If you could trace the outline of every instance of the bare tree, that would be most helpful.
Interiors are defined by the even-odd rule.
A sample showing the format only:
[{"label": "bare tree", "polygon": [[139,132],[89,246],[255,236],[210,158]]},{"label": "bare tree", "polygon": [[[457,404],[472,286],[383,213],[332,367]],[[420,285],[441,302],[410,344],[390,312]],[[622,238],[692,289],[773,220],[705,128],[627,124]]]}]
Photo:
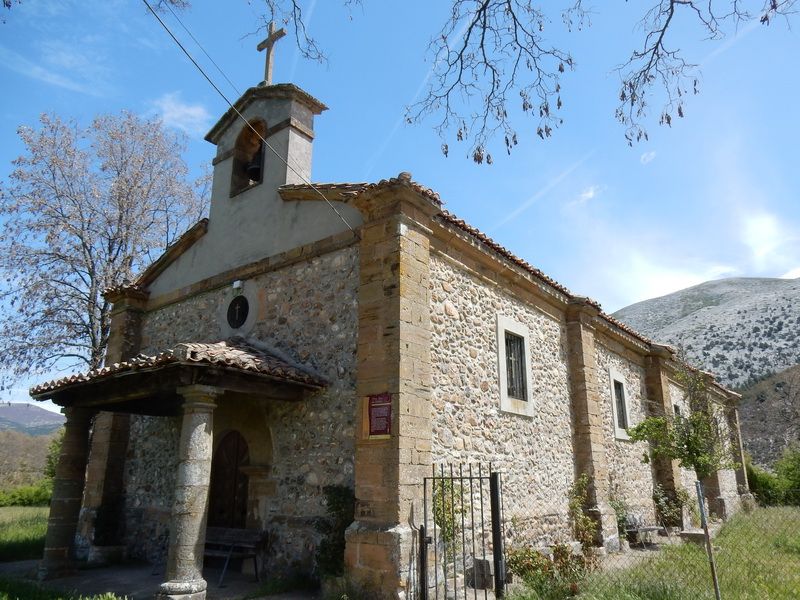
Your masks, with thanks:
[{"label": "bare tree", "polygon": [[23,126],[17,130],[27,150],[16,161],[9,182],[0,185],[0,269],[5,277],[0,292],[4,320],[0,324],[0,367],[12,377],[60,366],[71,367],[81,364],[93,368],[101,366],[109,332],[109,305],[102,296],[103,289],[127,281],[141,266],[157,257],[191,223],[201,216],[204,202],[186,180],[188,171],[181,156],[184,138],[166,131],[158,120],[144,120],[131,113],[99,116],[86,128],[52,115],[42,114],[38,130]]},{"label": "bare tree", "polygon": [[784,371],[784,377],[774,385],[774,390],[780,403],[780,409],[782,421],[785,425],[784,440],[787,446],[800,441],[800,366],[796,366]]},{"label": "bare tree", "polygon": [[[449,16],[428,45],[433,64],[426,95],[407,109],[406,120],[414,124],[431,118],[442,141],[442,152],[449,154],[452,140],[468,143],[467,155],[478,163],[493,161],[489,146],[500,135],[509,154],[518,141],[519,109],[536,119],[536,135],[546,140],[563,121],[558,112],[564,101],[561,85],[561,76],[577,67],[569,52],[557,43],[560,28],[569,31],[590,25],[590,12],[581,0],[540,1],[528,0],[450,0]],[[647,0],[638,24],[640,40],[628,58],[615,69],[620,76],[619,103],[614,113],[629,145],[647,138],[646,122],[655,115],[660,124],[670,126],[673,119],[684,115],[687,96],[698,93],[698,65],[687,60],[678,48],[676,22],[695,23],[707,39],[720,39],[745,22],[757,19],[766,26],[779,17],[787,18],[796,12],[798,0],[756,0],[754,9],[747,9],[743,0]],[[325,52],[309,34],[300,0],[247,0],[264,6],[261,28],[274,19],[289,27],[303,57],[324,62]],[[188,8],[189,0],[157,0],[159,7]],[[362,0],[340,0],[347,10],[360,5]],[[13,0],[3,0],[6,7]]]},{"label": "bare tree", "polygon": [[[406,120],[414,124],[429,118],[435,119],[434,128],[442,139],[442,150],[447,156],[452,139],[470,144],[467,154],[477,163],[493,161],[488,145],[499,135],[508,154],[518,142],[516,107],[537,119],[536,134],[544,140],[563,122],[558,112],[564,102],[560,81],[563,74],[576,66],[568,50],[553,44],[559,29],[578,30],[590,25],[590,13],[582,0],[564,0],[552,3],[523,0],[452,0],[448,19],[428,47],[434,63],[426,96],[407,109]],[[698,66],[684,58],[672,37],[679,12],[699,25],[706,38],[719,39],[744,22],[756,19],[768,26],[776,17],[787,17],[795,12],[797,0],[763,0],[753,12],[746,9],[742,0],[652,0],[638,24],[642,42],[616,70],[620,77],[619,104],[615,113],[629,145],[647,138],[646,121],[655,111],[660,124],[669,126],[674,118],[684,116],[687,95],[698,93]],[[291,26],[298,46],[305,57],[323,61],[325,55],[308,35],[298,0],[265,0],[265,23],[273,18]],[[359,4],[361,0],[342,0],[345,5]],[[649,102],[662,105],[651,112]]]}]

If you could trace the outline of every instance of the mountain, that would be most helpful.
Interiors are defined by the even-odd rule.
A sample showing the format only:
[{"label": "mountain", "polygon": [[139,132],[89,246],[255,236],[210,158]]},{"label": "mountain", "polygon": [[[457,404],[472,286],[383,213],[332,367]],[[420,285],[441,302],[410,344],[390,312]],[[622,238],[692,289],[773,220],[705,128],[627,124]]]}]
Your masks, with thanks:
[{"label": "mountain", "polygon": [[655,341],[684,347],[689,362],[712,372],[723,385],[737,388],[800,363],[800,279],[731,278],[707,282],[664,296],[633,304],[616,312],[612,315]]},{"label": "mountain", "polygon": [[47,435],[55,431],[63,425],[65,418],[62,414],[49,411],[35,405],[27,403],[0,403],[0,431],[7,430],[17,431],[31,435]]},{"label": "mountain", "polygon": [[753,462],[763,467],[771,467],[780,456],[787,445],[800,437],[800,364],[739,390],[742,395],[739,410],[743,443],[746,451],[753,457]]}]

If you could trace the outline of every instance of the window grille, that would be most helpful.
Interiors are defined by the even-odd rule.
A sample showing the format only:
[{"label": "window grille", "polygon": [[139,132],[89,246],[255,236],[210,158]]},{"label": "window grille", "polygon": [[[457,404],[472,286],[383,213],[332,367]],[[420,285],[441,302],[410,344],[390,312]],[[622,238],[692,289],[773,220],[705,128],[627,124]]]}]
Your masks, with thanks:
[{"label": "window grille", "polygon": [[626,430],[628,427],[628,419],[626,409],[624,385],[621,381],[614,380],[614,391],[616,406],[617,425],[619,429]]},{"label": "window grille", "polygon": [[505,339],[507,383],[507,395],[518,400],[527,401],[526,379],[524,338],[507,331],[505,333]]}]

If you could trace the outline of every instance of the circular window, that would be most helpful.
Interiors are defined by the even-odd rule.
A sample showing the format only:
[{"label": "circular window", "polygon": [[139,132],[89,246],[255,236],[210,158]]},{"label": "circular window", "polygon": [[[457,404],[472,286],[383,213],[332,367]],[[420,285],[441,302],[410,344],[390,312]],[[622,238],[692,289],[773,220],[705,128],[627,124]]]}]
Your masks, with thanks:
[{"label": "circular window", "polygon": [[227,321],[230,327],[234,329],[240,328],[245,322],[248,316],[249,310],[249,304],[247,298],[243,294],[234,298],[230,303],[227,312]]}]

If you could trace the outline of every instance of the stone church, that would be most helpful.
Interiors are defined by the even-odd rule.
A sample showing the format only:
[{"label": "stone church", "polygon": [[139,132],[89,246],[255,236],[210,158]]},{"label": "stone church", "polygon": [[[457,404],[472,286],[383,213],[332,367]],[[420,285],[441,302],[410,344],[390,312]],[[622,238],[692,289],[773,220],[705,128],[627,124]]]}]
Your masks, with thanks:
[{"label": "stone church", "polygon": [[[645,417],[688,410],[676,377],[675,351],[654,343],[602,312],[598,304],[569,290],[443,208],[439,195],[403,174],[375,183],[310,184],[315,118],[327,109],[323,103],[292,84],[270,84],[268,79],[243,94],[205,137],[216,147],[210,215],[190,229],[133,283],[106,291],[114,309],[105,367],[34,387],[31,396],[60,404],[67,418],[40,576],[59,577],[80,559],[105,560],[122,557],[166,564],[161,598],[204,599],[203,552],[207,526],[259,530],[269,536],[258,561],[263,574],[293,571],[313,574],[320,535],[314,525],[325,513],[324,486],[349,486],[357,498],[354,521],[346,533],[346,575],[380,588],[389,598],[415,598],[416,537],[423,509],[423,480],[441,463],[491,463],[503,473],[505,517],[524,524],[546,509],[565,523],[569,490],[580,473],[589,475],[589,508],[600,524],[600,543],[613,548],[617,534],[615,515],[609,504],[612,491],[643,514],[653,514],[653,486],[693,488],[694,475],[671,463],[643,464],[644,445],[630,441],[625,430]],[[734,512],[747,483],[742,470],[721,471],[705,482],[711,508],[722,515]],[[732,446],[740,456],[735,395],[709,378],[709,389],[726,420]]]}]

